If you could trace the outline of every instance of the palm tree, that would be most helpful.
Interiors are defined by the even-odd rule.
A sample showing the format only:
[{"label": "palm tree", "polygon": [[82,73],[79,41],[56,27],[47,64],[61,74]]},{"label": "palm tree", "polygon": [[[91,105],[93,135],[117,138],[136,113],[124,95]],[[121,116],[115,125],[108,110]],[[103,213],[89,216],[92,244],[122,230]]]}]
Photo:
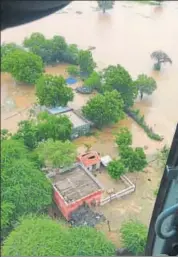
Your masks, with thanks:
[{"label": "palm tree", "polygon": [[154,65],[154,67],[156,70],[160,70],[161,68],[161,64],[164,63],[168,62],[168,63],[172,64],[172,61],[170,57],[164,52],[160,50],[159,51],[155,51],[151,54],[151,58],[157,61]]}]

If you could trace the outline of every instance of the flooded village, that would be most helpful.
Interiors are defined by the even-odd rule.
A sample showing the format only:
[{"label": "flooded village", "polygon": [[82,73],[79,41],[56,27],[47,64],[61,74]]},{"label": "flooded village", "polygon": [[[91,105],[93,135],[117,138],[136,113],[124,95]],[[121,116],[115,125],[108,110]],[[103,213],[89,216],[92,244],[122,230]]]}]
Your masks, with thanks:
[{"label": "flooded village", "polygon": [[[178,54],[178,31],[177,22],[178,2],[165,2],[160,6],[156,6],[145,3],[130,1],[116,1],[113,9],[103,13],[97,9],[97,1],[75,1],[61,11],[31,23],[8,29],[1,33],[1,42],[21,44],[25,38],[36,32],[42,33],[48,39],[56,35],[63,36],[68,44],[75,44],[81,49],[86,50],[92,48],[93,58],[97,65],[96,71],[100,71],[109,66],[120,64],[128,71],[134,81],[140,73],[154,78],[157,84],[156,90],[150,95],[145,94],[142,100],[138,96],[134,103],[133,110],[139,109],[149,127],[164,139],[157,141],[150,138],[141,126],[127,115],[122,119],[114,124],[106,126],[101,129],[92,126],[87,133],[73,133],[72,142],[76,147],[77,155],[77,164],[71,167],[76,171],[75,176],[58,174],[53,169],[47,178],[52,181],[55,192],[55,201],[65,218],[76,208],[70,201],[65,199],[66,195],[75,195],[75,206],[80,206],[79,201],[85,197],[89,197],[84,201],[90,204],[94,198],[95,202],[91,209],[104,219],[96,225],[97,230],[104,232],[107,238],[113,242],[116,247],[121,247],[120,229],[123,223],[130,219],[137,219],[148,227],[151,217],[156,197],[154,192],[158,189],[163,170],[156,160],[159,151],[165,146],[170,146],[178,118],[177,110],[178,106],[177,100],[178,90],[177,84],[178,78],[178,62],[176,58]],[[37,97],[35,91],[35,85],[28,85],[24,83],[17,83],[9,73],[1,72],[1,129],[7,129],[12,133],[16,132],[20,121],[29,119],[29,112],[37,102]],[[118,180],[112,179],[109,174],[102,158],[107,157],[114,161],[118,156],[119,151],[116,142],[116,135],[121,128],[127,128],[132,135],[132,148],[142,147],[148,163],[142,172],[129,172],[125,174]],[[77,92],[76,88],[81,87],[84,82],[78,78],[75,83],[67,86],[73,89],[74,99],[68,102],[69,111],[65,113],[73,124],[73,128],[85,126],[90,122],[78,114],[88,101],[97,95],[96,90],[91,94],[82,94]],[[168,64],[162,65],[161,71],[153,70],[153,61],[149,56],[155,50],[164,50],[172,60],[172,65]],[[71,76],[67,71],[69,65],[65,63],[45,66],[45,74],[62,76],[66,79]],[[94,163],[94,170],[88,169],[83,156],[90,153],[95,154],[99,164]],[[124,192],[109,201],[105,204],[103,199],[108,199],[119,192]],[[57,190],[67,192],[61,197]]]}]

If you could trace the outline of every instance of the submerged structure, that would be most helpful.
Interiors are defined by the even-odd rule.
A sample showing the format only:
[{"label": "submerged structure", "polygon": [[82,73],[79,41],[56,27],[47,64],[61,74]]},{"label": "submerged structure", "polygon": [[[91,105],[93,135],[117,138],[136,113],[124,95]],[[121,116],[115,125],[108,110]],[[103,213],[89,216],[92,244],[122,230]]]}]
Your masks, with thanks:
[{"label": "submerged structure", "polygon": [[71,137],[71,139],[79,138],[77,137],[83,136],[89,133],[91,128],[92,123],[84,118],[79,112],[69,107],[63,107],[59,106],[61,107],[49,108],[43,107],[43,109],[47,111],[49,113],[55,115],[66,115],[72,123],[73,127]]}]

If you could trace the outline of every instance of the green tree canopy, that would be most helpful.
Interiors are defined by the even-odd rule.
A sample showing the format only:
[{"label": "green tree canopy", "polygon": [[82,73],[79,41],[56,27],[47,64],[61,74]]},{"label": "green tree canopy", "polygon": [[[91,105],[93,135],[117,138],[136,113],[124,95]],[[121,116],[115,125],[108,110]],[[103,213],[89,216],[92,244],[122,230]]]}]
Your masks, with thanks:
[{"label": "green tree canopy", "polygon": [[69,65],[71,66],[68,66],[67,71],[69,74],[69,75],[74,76],[78,76],[79,74],[79,70],[78,66],[73,65]]},{"label": "green tree canopy", "polygon": [[82,73],[87,76],[88,76],[93,72],[95,67],[96,67],[96,64],[93,59],[91,51],[87,50],[80,50],[79,53],[79,65],[81,73]]},{"label": "green tree canopy", "polygon": [[8,44],[3,43],[1,46],[1,58],[2,58],[6,55],[14,51],[14,50],[21,49],[23,48],[18,45],[14,43],[6,43]]},{"label": "green tree canopy", "polygon": [[86,84],[84,85],[92,89],[94,89],[100,91],[101,89],[101,76],[98,72],[94,71],[90,74],[90,76],[85,80],[84,84]]},{"label": "green tree canopy", "polygon": [[120,153],[121,159],[124,164],[127,169],[128,167],[128,171],[133,172],[137,171],[141,171],[146,167],[147,163],[146,156],[143,150],[143,148],[138,147],[134,149],[133,149],[130,147],[121,146],[120,149]]},{"label": "green tree canopy", "polygon": [[74,65],[78,65],[79,63],[79,50],[76,44],[69,44],[67,47],[66,52],[63,52],[63,56],[64,62],[66,62]]},{"label": "green tree canopy", "polygon": [[78,57],[79,51],[76,45],[74,44],[68,45],[63,37],[57,35],[50,39],[46,39],[42,33],[36,32],[37,33],[32,33],[30,37],[24,39],[23,45],[27,48],[32,52],[40,56],[44,62],[45,63],[47,64],[58,63],[62,61],[73,64],[78,64]]},{"label": "green tree canopy", "polygon": [[38,99],[40,105],[43,105],[48,107],[65,106],[67,105],[68,101],[72,101],[74,96],[73,92],[71,88],[67,87],[65,80],[62,76],[55,76],[47,74],[44,74],[36,83],[36,95]]},{"label": "green tree canopy", "polygon": [[11,224],[18,219],[18,217],[24,214],[32,212],[38,212],[42,210],[48,206],[52,201],[52,189],[51,185],[45,176],[36,166],[33,162],[30,154],[24,145],[21,141],[11,139],[7,139],[2,142],[1,177],[1,199],[3,203],[3,210],[2,210],[4,226]]},{"label": "green tree canopy", "polygon": [[11,139],[6,139],[8,140],[3,140],[1,146],[1,165],[5,165],[11,161],[11,160],[24,158],[28,156],[28,151],[26,147],[24,146],[23,142],[17,140]]},{"label": "green tree canopy", "polygon": [[110,162],[107,168],[108,172],[109,175],[114,179],[119,179],[125,172],[125,167],[121,160],[114,160]]},{"label": "green tree canopy", "polygon": [[76,160],[77,153],[76,150],[76,146],[72,143],[69,141],[61,142],[63,141],[54,141],[51,139],[49,139],[45,142],[41,142],[38,147],[37,150],[37,152],[39,156],[39,160],[40,160],[47,165],[49,165],[55,167],[66,167],[72,165]]},{"label": "green tree canopy", "polygon": [[31,216],[22,218],[20,225],[16,227],[14,231],[12,231],[4,243],[2,251],[3,256],[70,256],[113,256],[115,253],[115,246],[109,241],[106,238],[102,233],[97,231],[95,228],[87,227],[83,227],[69,228],[64,225],[57,222],[47,217],[38,217]]},{"label": "green tree canopy", "polygon": [[99,94],[94,97],[90,100],[88,102],[83,108],[82,110],[85,117],[93,122],[96,126],[100,128],[101,127],[118,121],[122,119],[123,119],[124,115],[123,108],[123,101],[119,93],[115,90],[111,92],[105,92],[103,95]]},{"label": "green tree canopy", "polygon": [[106,10],[111,9],[112,9],[115,3],[115,1],[97,1],[99,7],[103,12],[104,14]]},{"label": "green tree canopy", "polygon": [[1,140],[5,140],[9,138],[9,136],[10,138],[12,134],[10,133],[8,129],[1,129]]},{"label": "green tree canopy", "polygon": [[37,147],[39,140],[39,131],[36,123],[32,120],[23,120],[18,123],[18,128],[17,132],[13,135],[13,138],[18,139],[24,140],[23,141],[24,145],[28,147],[31,150],[35,149]]},{"label": "green tree canopy", "polygon": [[2,60],[1,66],[3,71],[11,73],[15,80],[19,82],[22,82],[30,84],[34,84],[39,77],[41,77],[42,74],[44,70],[44,66],[41,57],[34,54],[30,52],[28,52],[24,50],[19,49],[10,52],[3,57]]},{"label": "green tree canopy", "polygon": [[116,142],[118,146],[128,146],[132,144],[132,135],[128,129],[129,128],[124,127],[122,128],[121,128],[116,136]]},{"label": "green tree canopy", "polygon": [[148,230],[146,226],[143,224],[137,221],[131,220],[128,221],[122,224],[120,232],[121,232],[121,235],[123,246],[133,253],[135,255],[141,254],[145,255],[144,254],[146,243]]},{"label": "green tree canopy", "polygon": [[115,89],[120,92],[122,99],[123,97],[125,107],[129,107],[132,106],[137,95],[137,90],[134,84],[130,75],[126,69],[120,65],[114,66],[111,65],[107,67],[109,68],[104,69],[103,73],[103,77],[104,83],[103,90],[107,90],[110,91],[114,89]]},{"label": "green tree canopy", "polygon": [[68,117],[65,115],[60,115],[58,116],[52,115],[47,112],[42,112],[38,115],[37,119],[38,123],[37,128],[38,129],[39,141],[44,140],[51,138],[54,140],[59,140],[64,141],[71,138],[70,137],[72,132],[72,124]]},{"label": "green tree canopy", "polygon": [[148,76],[144,74],[140,74],[135,82],[134,82],[136,86],[139,93],[140,93],[140,97],[141,99],[143,98],[143,94],[151,95],[156,89],[157,87],[156,81],[151,77],[148,77]]}]

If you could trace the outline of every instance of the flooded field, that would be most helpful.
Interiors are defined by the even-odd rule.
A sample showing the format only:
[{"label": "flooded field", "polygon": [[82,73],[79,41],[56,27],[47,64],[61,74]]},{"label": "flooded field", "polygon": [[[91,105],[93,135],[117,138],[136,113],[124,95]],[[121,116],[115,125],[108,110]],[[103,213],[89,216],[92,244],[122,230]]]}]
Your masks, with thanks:
[{"label": "flooded field", "polygon": [[[111,127],[96,132],[93,136],[80,138],[75,141],[80,150],[84,149],[86,144],[91,145],[91,148],[99,151],[102,155],[108,154],[116,158],[118,151],[114,141],[114,135],[120,126],[126,126],[132,131],[133,137],[133,146],[146,146],[145,154],[150,155],[165,144],[170,144],[173,136],[176,124],[178,120],[178,51],[178,2],[163,2],[162,6],[158,7],[147,4],[135,3],[131,1],[117,1],[113,9],[105,14],[101,12],[96,11],[96,1],[84,2],[79,2],[75,1],[62,11],[37,21],[11,29],[7,29],[1,33],[1,38],[2,42],[15,42],[20,44],[24,38],[35,32],[40,32],[49,38],[55,35],[60,35],[65,37],[68,43],[75,43],[80,47],[86,49],[90,46],[97,47],[93,51],[93,55],[99,70],[111,64],[115,65],[120,64],[126,68],[135,79],[138,74],[144,73],[155,78],[157,82],[157,90],[150,96],[145,96],[142,101],[137,100],[134,107],[140,109],[142,114],[144,114],[146,122],[152,127],[156,133],[164,136],[163,142],[157,142],[149,139],[142,129],[129,118],[126,117],[123,121]],[[138,216],[141,221],[148,225],[154,203],[154,199],[153,192],[156,188],[161,176],[161,171],[153,167],[148,167],[147,171],[131,178],[136,183],[137,189],[135,193],[122,200],[114,201],[107,206],[103,206],[103,212],[111,222],[112,232],[108,235],[114,241],[118,242],[117,232],[122,221],[127,218],[132,216]],[[21,85],[16,85],[14,81],[9,74],[2,74],[1,79],[1,127],[14,131],[17,129],[17,123],[27,117],[27,110],[35,101],[35,94],[33,86]],[[164,50],[171,58],[174,64],[170,65],[164,65],[160,73],[152,71],[153,63],[149,55],[156,50]],[[69,104],[73,108],[78,109],[86,103],[90,96],[86,96],[75,93],[75,97],[73,102]],[[67,76],[66,69],[66,65],[59,65],[55,67],[46,67],[46,72],[52,74]],[[107,228],[102,227],[107,232]],[[77,12],[81,12],[80,16]]]}]

